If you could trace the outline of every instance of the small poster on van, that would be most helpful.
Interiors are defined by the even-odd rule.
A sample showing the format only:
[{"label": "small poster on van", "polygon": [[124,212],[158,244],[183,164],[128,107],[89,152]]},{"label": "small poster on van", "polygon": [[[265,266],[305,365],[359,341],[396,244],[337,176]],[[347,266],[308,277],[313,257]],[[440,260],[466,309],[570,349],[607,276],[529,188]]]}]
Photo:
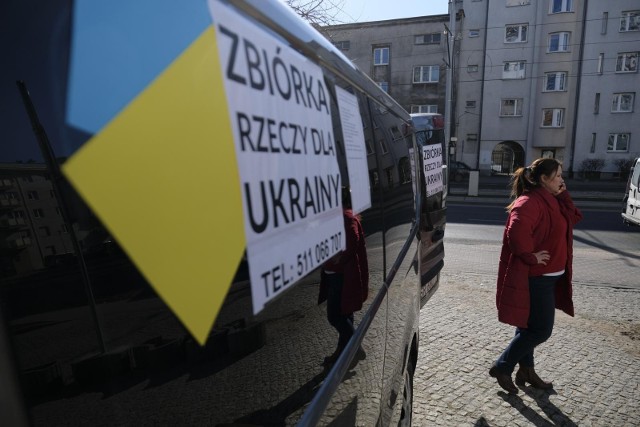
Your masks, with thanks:
[{"label": "small poster on van", "polygon": [[233,134],[240,181],[244,224],[254,313],[260,312],[266,303],[286,290],[310,272],[346,247],[341,195],[341,180],[332,125],[329,94],[320,67],[219,1],[209,0],[209,6],[213,21],[227,101],[227,109]]},{"label": "small poster on van", "polygon": [[443,191],[444,187],[442,165],[443,161],[442,152],[442,146],[439,144],[433,144],[431,145],[427,145],[422,148],[423,154],[423,163],[427,197]]},{"label": "small poster on van", "polygon": [[371,207],[371,197],[368,170],[367,155],[361,116],[356,96],[339,87],[336,87],[336,93],[348,166],[349,184],[351,191],[352,207],[354,213],[359,213]]}]

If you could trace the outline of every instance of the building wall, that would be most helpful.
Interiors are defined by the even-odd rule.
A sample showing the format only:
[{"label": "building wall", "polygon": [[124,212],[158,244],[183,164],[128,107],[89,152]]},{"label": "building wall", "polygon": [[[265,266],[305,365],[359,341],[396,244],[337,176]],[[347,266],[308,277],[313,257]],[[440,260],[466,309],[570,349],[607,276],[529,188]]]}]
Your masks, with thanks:
[{"label": "building wall", "polygon": [[[446,80],[445,66],[443,60],[447,48],[446,39],[443,35],[444,24],[448,22],[448,14],[422,17],[329,26],[320,28],[324,35],[345,53],[344,54],[375,81],[388,83],[388,93],[402,106],[408,111],[419,105],[437,105],[438,112],[444,112]],[[440,72],[438,82],[420,83],[413,83],[414,66],[436,66]],[[389,47],[389,65],[374,65],[374,49]],[[439,43],[427,43],[417,44],[415,38],[421,35],[429,36],[433,34],[440,34]]]},{"label": "building wall", "polygon": [[[544,155],[562,160],[568,173],[580,172],[582,160],[589,158],[605,158],[604,171],[611,175],[618,171],[615,162],[640,155],[640,119],[636,107],[640,76],[637,70],[630,72],[615,72],[619,53],[640,51],[640,31],[619,32],[622,12],[640,11],[640,3],[636,0],[455,0],[456,24],[453,34],[443,35],[439,44],[415,44],[415,35],[441,32],[449,22],[448,14],[324,27],[325,35],[335,43],[349,41],[349,48],[343,52],[376,81],[388,81],[390,94],[408,111],[417,105],[437,105],[438,112],[445,112],[445,97],[447,42],[453,57],[452,136],[457,138],[456,158],[486,174],[496,170],[494,153],[504,145],[520,150],[521,158],[504,173]],[[416,65],[440,65],[439,83],[413,84],[413,70]],[[632,94],[635,99],[629,112],[611,112],[612,99],[616,93]],[[508,44],[505,39],[507,26],[520,24],[527,27],[526,41]],[[609,134],[629,134],[628,149],[620,151],[608,150]],[[373,66],[373,50],[380,46],[389,46],[389,65]],[[518,116],[501,115],[502,101],[515,98],[520,103]],[[505,63],[514,63],[524,61],[524,73],[516,78],[505,78]],[[569,35],[565,51],[553,52],[549,49],[551,35],[562,41],[562,32]],[[604,55],[602,73],[597,70],[600,54]],[[600,94],[599,111],[594,112],[596,94]],[[603,15],[608,12],[606,31],[603,32]],[[553,5],[562,7],[553,11]]]},{"label": "building wall", "polygon": [[[640,52],[640,31],[619,32],[622,12],[635,10],[640,11],[640,3],[636,0],[620,0],[615,2],[601,1],[589,1],[586,19],[584,53],[580,90],[580,98],[577,110],[577,125],[575,149],[574,169],[579,170],[584,159],[600,158],[606,160],[602,171],[612,175],[619,172],[615,162],[640,156],[640,117],[637,97],[640,92],[640,77],[637,66],[635,72],[616,72],[618,54],[625,52]],[[630,93],[635,95],[631,112],[611,112],[614,93]],[[610,133],[630,133],[628,151],[614,152],[607,148]],[[599,94],[598,108],[596,110],[596,94]],[[600,55],[604,56],[599,70]]]}]

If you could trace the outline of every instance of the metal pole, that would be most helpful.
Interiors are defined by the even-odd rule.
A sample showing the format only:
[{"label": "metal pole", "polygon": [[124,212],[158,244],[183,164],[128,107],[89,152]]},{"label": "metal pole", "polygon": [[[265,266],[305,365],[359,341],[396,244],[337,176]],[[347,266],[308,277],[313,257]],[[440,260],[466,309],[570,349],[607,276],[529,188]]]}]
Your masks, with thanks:
[{"label": "metal pole", "polygon": [[97,313],[95,300],[88,271],[78,239],[70,220],[70,212],[60,187],[60,183],[62,176],[60,169],[45,131],[39,120],[38,116],[28,91],[26,85],[22,80],[16,82],[21,95],[42,154],[51,174],[51,180],[54,193],[58,201],[64,223],[70,235],[74,250],[77,257],[85,290],[89,304],[98,340],[102,353],[106,353],[106,346],[101,327]]}]

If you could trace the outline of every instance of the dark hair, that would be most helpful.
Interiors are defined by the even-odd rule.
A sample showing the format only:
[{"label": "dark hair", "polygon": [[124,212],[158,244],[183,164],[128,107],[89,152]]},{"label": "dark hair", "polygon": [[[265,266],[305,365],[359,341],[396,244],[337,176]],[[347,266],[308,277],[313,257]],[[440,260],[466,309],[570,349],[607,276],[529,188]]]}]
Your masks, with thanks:
[{"label": "dark hair", "polygon": [[351,192],[350,187],[343,186],[342,189],[342,203],[343,209],[351,209],[352,207],[351,196]]},{"label": "dark hair", "polygon": [[561,164],[558,160],[550,158],[539,158],[532,162],[530,166],[518,168],[512,175],[511,182],[511,195],[514,199],[506,208],[509,212],[513,206],[515,199],[521,195],[525,192],[539,186],[541,176],[552,177],[556,174]]}]

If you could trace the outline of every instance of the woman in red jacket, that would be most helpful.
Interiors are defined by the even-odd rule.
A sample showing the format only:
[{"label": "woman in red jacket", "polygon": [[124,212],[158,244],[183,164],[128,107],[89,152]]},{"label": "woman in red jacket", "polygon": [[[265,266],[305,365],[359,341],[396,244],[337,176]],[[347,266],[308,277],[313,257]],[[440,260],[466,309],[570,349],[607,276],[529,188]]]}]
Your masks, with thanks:
[{"label": "woman in red jacket", "polygon": [[[335,362],[354,333],[354,318],[353,313],[360,310],[368,296],[369,271],[364,232],[358,215],[353,214],[349,188],[343,187],[342,194],[343,213],[346,237],[346,249],[325,263],[322,268],[318,304],[327,301],[327,317],[329,322],[337,331],[339,336],[337,347],[333,354],[324,359],[323,364],[330,365]],[[362,360],[365,356],[364,351],[360,348],[356,357]]]},{"label": "woman in red jacket", "polygon": [[516,375],[516,384],[522,386],[528,383],[537,388],[547,389],[552,387],[552,383],[543,381],[534,371],[534,348],[551,337],[556,307],[573,317],[574,313],[572,298],[572,258],[573,226],[582,219],[582,214],[574,205],[563,180],[561,163],[554,159],[537,159],[528,167],[518,169],[512,177],[512,195],[516,198],[507,208],[509,214],[504,232],[498,272],[496,300],[499,321],[516,326],[516,335],[491,368],[489,374],[497,379],[500,386],[509,393],[517,394],[518,390],[512,381],[511,375],[517,363],[520,367]]}]

